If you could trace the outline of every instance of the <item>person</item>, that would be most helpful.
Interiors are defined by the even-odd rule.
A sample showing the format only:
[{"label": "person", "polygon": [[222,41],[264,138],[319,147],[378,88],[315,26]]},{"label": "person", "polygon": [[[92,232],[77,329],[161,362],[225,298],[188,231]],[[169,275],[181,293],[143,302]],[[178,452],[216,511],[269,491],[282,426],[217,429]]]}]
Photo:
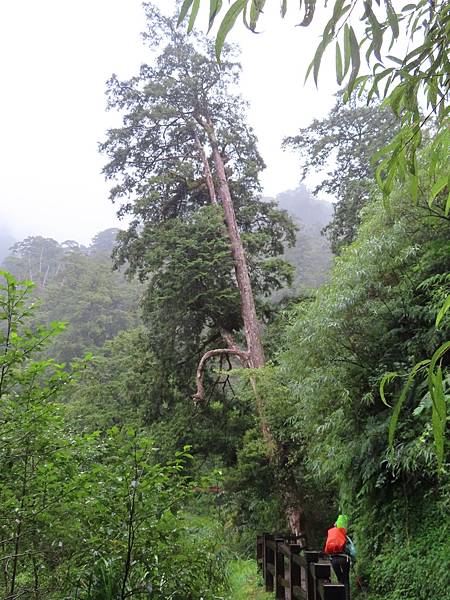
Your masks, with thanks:
[{"label": "person", "polygon": [[345,590],[346,600],[350,600],[350,586],[349,577],[351,564],[355,562],[356,558],[356,552],[354,544],[347,534],[348,522],[349,520],[347,515],[339,515],[333,527],[328,530],[326,543],[323,551],[330,556],[332,566],[337,578],[339,582],[345,586]]}]

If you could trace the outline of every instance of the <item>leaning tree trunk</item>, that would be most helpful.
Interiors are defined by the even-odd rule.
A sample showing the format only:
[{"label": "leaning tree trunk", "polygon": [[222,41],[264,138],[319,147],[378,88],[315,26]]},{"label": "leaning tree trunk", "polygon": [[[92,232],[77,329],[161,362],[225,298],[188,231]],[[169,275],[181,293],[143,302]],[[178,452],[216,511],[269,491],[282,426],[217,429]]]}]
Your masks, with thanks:
[{"label": "leaning tree trunk", "polygon": [[[197,392],[195,397],[200,400],[204,397],[203,382],[203,371],[205,363],[210,357],[222,354],[233,354],[239,357],[241,363],[250,368],[257,369],[265,366],[265,359],[261,336],[259,321],[257,316],[253,292],[244,250],[236,219],[233,203],[223,160],[212,123],[198,120],[207,134],[212,153],[216,173],[218,180],[218,191],[217,197],[208,160],[202,145],[196,134],[196,142],[204,168],[205,178],[212,204],[217,204],[218,195],[224,212],[226,227],[230,241],[230,245],[241,302],[241,314],[244,326],[247,349],[243,350],[239,349],[228,332],[221,332],[222,337],[227,344],[227,349],[210,350],[202,357],[197,370]],[[255,376],[250,378],[255,395],[258,416],[261,433],[266,446],[269,461],[274,466],[277,461],[277,445],[267,422],[265,402],[258,390]],[[298,535],[305,532],[302,521],[303,510],[295,501],[296,493],[294,489],[284,490],[283,496],[287,521],[292,533]]]},{"label": "leaning tree trunk", "polygon": [[213,155],[214,163],[219,182],[219,189],[218,193],[224,212],[227,229],[230,240],[231,250],[234,262],[236,277],[241,299],[241,310],[247,346],[249,367],[256,368],[264,366],[265,359],[260,330],[245,254],[236,220],[235,212],[227,179],[223,160],[219,150],[214,128],[211,122],[207,124],[207,132]]}]

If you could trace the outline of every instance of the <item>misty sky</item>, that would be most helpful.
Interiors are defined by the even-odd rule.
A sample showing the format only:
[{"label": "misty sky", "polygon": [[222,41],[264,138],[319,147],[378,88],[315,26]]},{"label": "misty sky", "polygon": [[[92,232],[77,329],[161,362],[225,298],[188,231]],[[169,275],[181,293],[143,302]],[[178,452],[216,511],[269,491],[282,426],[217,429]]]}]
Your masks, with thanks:
[{"label": "misty sky", "polygon": [[[139,34],[145,27],[141,0],[5,0],[0,3],[0,61],[2,92],[0,99],[1,130],[0,213],[0,229],[8,228],[16,240],[31,235],[41,235],[63,241],[71,238],[87,244],[95,233],[108,227],[121,225],[115,218],[115,209],[108,199],[108,186],[100,172],[106,159],[97,152],[97,143],[104,139],[106,128],[117,120],[105,111],[105,82],[114,71],[122,79],[135,74],[140,64],[149,58]],[[282,138],[309,124],[313,118],[324,116],[335,102],[332,94],[336,92],[333,55],[329,56],[323,67],[318,92],[312,82],[303,85],[305,72],[317,43],[320,24],[315,29],[295,27],[295,19],[280,21],[277,9],[274,14],[266,13],[259,36],[238,27],[229,38],[241,45],[243,70],[241,92],[250,103],[249,120],[259,139],[259,148],[268,166],[262,178],[265,194],[272,195],[298,185],[300,174],[296,157],[279,149]],[[167,8],[170,0],[159,0],[158,4]]]}]

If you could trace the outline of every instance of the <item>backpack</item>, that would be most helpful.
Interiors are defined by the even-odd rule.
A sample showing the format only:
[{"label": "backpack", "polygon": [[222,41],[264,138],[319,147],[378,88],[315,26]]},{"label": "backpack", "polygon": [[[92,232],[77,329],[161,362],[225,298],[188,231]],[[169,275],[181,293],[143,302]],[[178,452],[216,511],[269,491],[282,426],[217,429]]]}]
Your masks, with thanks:
[{"label": "backpack", "polygon": [[346,530],[343,528],[334,527],[328,530],[327,538],[324,550],[326,554],[336,554],[343,553],[345,548],[346,542]]},{"label": "backpack", "polygon": [[356,550],[355,546],[350,537],[346,536],[346,543],[344,549],[344,553],[348,555],[350,558],[352,563],[356,563]]}]

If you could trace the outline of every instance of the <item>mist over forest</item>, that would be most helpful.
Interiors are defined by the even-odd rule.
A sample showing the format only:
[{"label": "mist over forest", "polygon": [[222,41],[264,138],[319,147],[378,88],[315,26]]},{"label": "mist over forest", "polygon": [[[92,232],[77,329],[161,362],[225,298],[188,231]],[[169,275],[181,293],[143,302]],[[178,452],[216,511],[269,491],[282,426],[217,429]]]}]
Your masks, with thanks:
[{"label": "mist over forest", "polygon": [[[294,6],[306,41],[317,22],[322,33],[307,74],[319,91],[330,50],[337,83],[333,106],[300,126],[295,118],[281,140],[281,149],[295,159],[298,186],[271,196],[264,193],[264,158],[240,78],[246,54],[226,41],[243,17],[247,30],[289,19],[287,2],[268,2],[264,12],[258,0],[239,0],[229,6],[215,0],[186,0],[172,13],[158,2],[143,4],[141,21],[148,58],[127,78],[113,73],[106,84],[107,106],[113,115],[98,146],[111,204],[121,226],[105,210],[104,225],[87,241],[106,193],[89,213],[70,200],[65,218],[60,203],[47,224],[44,206],[33,227],[4,213],[0,224],[0,596],[5,600],[296,600],[441,600],[449,598],[450,502],[448,411],[450,392],[450,148],[448,58],[441,49],[450,45],[448,1],[417,1],[400,8],[393,3],[332,2],[317,11],[314,1]],[[208,15],[212,38],[204,35],[199,15]],[[74,231],[73,239],[53,238],[49,231]],[[283,107],[282,102],[266,120],[268,131]],[[280,190],[291,186],[280,174]],[[75,171],[82,178],[82,157]]]}]

